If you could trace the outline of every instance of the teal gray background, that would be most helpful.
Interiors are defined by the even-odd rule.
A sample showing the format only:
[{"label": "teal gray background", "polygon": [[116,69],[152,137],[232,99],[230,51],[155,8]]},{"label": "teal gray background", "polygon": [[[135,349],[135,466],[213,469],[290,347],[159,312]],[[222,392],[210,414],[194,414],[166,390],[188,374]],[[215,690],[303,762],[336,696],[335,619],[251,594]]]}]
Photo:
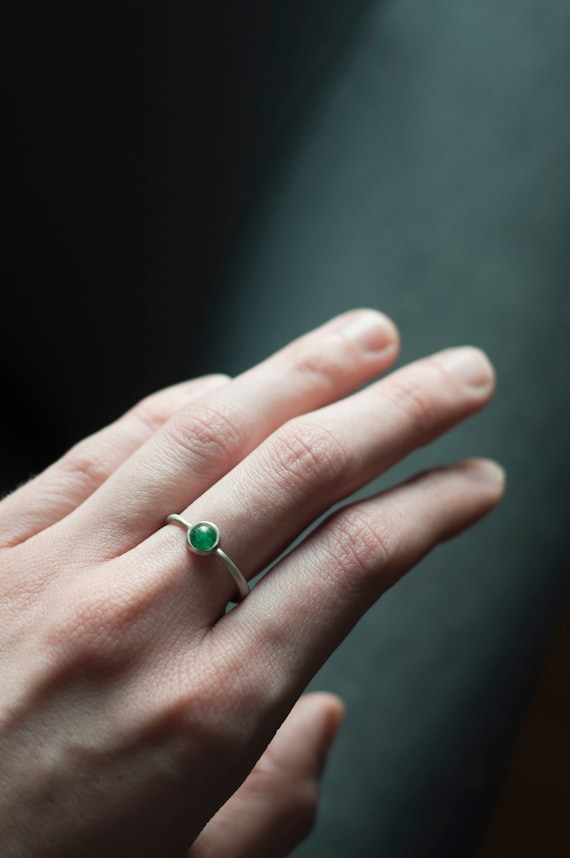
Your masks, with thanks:
[{"label": "teal gray background", "polygon": [[156,387],[202,371],[238,372],[312,326],[352,306],[374,306],[391,315],[402,333],[401,364],[443,347],[471,343],[486,349],[498,372],[497,396],[486,411],[403,463],[367,490],[382,488],[421,468],[475,454],[497,458],[508,471],[508,492],[500,508],[464,535],[439,548],[372,609],[311,684],[339,693],[347,703],[347,717],[326,772],[319,823],[298,858],[464,858],[475,856],[568,585],[568,374],[570,167],[570,5],[529,0],[387,0],[276,2],[216,3],[203,10],[180,4],[119,3],[113,16],[83,8],[44,10],[31,22],[14,10],[8,129],[12,150],[3,170],[8,207],[7,288],[2,298],[6,328],[0,351],[5,370],[8,405],[3,429],[3,483],[8,487]]},{"label": "teal gray background", "polygon": [[[241,369],[307,327],[349,306],[368,305],[387,311],[401,329],[403,363],[447,345],[474,343],[485,348],[498,370],[497,396],[488,410],[388,475],[388,483],[422,467],[468,455],[492,455],[506,466],[509,484],[504,504],[488,519],[452,543],[441,547],[369,613],[312,684],[342,694],[348,714],[325,779],[322,809],[315,834],[297,853],[308,858],[381,855],[395,858],[474,855],[501,778],[567,576],[568,542],[568,385],[570,138],[570,10],[563,3],[442,1],[369,3],[331,50],[334,57],[264,187],[228,269],[229,301],[218,326],[233,366]],[[210,358],[222,368],[216,342]]]}]

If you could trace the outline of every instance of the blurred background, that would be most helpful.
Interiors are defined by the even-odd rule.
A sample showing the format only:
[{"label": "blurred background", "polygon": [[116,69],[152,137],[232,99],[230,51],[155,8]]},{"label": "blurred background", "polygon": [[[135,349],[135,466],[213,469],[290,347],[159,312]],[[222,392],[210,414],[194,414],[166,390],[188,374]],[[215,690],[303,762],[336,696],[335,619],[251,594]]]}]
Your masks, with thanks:
[{"label": "blurred background", "polygon": [[400,364],[444,347],[472,343],[485,349],[498,370],[498,392],[489,409],[396,468],[366,491],[378,490],[424,467],[473,455],[493,456],[506,467],[509,485],[505,501],[489,518],[432,554],[373,608],[313,681],[343,696],[348,714],[325,776],[321,813],[314,834],[298,851],[299,858],[447,858],[566,855],[570,845],[563,821],[568,802],[570,682],[568,491],[569,435],[570,5],[529,0],[220,0],[206,4],[121,0],[111,5],[80,2],[13,6],[2,14],[5,150],[1,168],[3,215],[1,490],[9,490],[154,389],[206,371],[239,372],[307,329],[352,306],[374,306],[392,316],[403,337]]}]

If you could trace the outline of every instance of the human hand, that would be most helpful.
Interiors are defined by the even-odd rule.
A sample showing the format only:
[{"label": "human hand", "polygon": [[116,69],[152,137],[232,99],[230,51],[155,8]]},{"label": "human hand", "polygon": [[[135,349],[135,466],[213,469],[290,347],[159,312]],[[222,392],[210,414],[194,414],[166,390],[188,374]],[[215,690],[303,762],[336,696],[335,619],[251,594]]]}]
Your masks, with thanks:
[{"label": "human hand", "polygon": [[181,513],[189,522],[213,521],[220,527],[225,551],[249,579],[259,574],[324,513],[409,454],[484,407],[493,393],[493,370],[478,349],[446,350],[372,381],[391,366],[397,355],[398,334],[390,321],[374,311],[352,311],[298,340],[235,379],[208,377],[169,388],[145,400],[120,420],[73,448],[65,457],[1,502],[0,657],[0,839],[2,856],[137,856],[181,857],[189,848],[192,858],[285,856],[306,834],[315,809],[319,773],[342,714],[341,702],[329,695],[301,695],[307,684],[366,610],[433,547],[471,525],[495,506],[503,493],[503,472],[493,463],[472,460],[427,472],[378,496],[343,506],[272,567],[243,602],[225,613],[235,585],[217,557],[197,557],[187,550],[183,532],[163,524],[168,513]]}]

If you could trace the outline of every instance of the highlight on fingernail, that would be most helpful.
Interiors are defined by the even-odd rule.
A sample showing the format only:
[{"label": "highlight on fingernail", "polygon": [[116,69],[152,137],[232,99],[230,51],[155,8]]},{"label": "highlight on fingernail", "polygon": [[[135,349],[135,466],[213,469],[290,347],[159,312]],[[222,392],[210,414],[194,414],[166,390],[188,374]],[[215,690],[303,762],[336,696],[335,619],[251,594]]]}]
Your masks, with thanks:
[{"label": "highlight on fingernail", "polygon": [[398,346],[399,339],[398,332],[395,325],[387,316],[373,309],[366,308],[352,311],[338,319],[338,326],[345,337],[353,342],[364,351],[372,353],[379,353],[389,350],[395,350]]},{"label": "highlight on fingernail", "polygon": [[502,491],[504,490],[506,483],[506,471],[499,463],[491,459],[480,459],[469,459],[462,463],[463,467],[470,472],[470,476],[479,482]]},{"label": "highlight on fingernail", "polygon": [[471,346],[463,346],[457,348],[447,349],[433,356],[433,360],[442,367],[459,382],[468,388],[479,393],[486,392],[493,388],[495,381],[495,371],[488,357],[481,349]]}]

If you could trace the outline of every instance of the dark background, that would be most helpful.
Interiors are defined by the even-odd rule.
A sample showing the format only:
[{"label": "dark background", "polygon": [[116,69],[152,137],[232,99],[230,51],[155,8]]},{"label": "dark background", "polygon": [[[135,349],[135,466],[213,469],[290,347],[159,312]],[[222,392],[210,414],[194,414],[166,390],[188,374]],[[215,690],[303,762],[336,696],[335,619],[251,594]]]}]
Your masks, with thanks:
[{"label": "dark background", "polygon": [[394,858],[475,856],[567,590],[568,381],[570,140],[570,7],[536,0],[398,0],[274,2],[143,3],[14,5],[2,14],[5,150],[1,168],[3,213],[1,488],[6,491],[157,387],[206,371],[238,372],[314,324],[355,305],[375,306],[390,314],[402,331],[402,363],[439,348],[470,342],[484,347],[498,370],[498,391],[491,408],[394,470],[379,486],[427,465],[471,455],[491,455],[505,465],[510,483],[505,501],[493,515],[428,558],[369,613],[313,683],[340,693],[348,704],[347,720],[328,768],[318,829],[298,853],[308,858],[382,855]]},{"label": "dark background", "polygon": [[224,307],[229,289],[224,270],[263,178],[308,108],[307,103],[350,32],[350,24],[367,4],[338,2],[215,2],[210,4],[122,2],[110,6],[82,3],[16,5],[3,14],[6,151],[2,178],[5,213],[2,359],[5,367],[18,367],[7,375],[11,400],[19,404],[3,424],[8,448],[22,447],[23,465],[16,460],[2,479],[5,488],[46,464],[78,438],[104,424],[149,391],[233,359],[209,347],[217,338],[217,327],[231,319]]}]

